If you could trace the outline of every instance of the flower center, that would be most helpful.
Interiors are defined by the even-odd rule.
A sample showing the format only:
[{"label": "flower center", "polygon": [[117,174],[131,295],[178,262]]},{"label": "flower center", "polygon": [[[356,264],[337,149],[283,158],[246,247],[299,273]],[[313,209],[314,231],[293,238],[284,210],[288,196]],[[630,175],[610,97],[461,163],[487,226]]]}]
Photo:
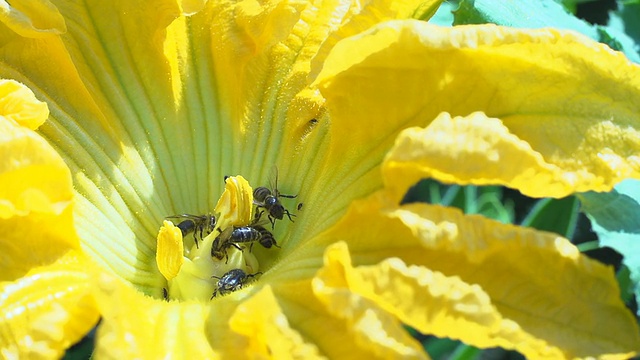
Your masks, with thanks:
[{"label": "flower center", "polygon": [[[158,234],[156,260],[158,268],[168,282],[164,292],[165,298],[180,300],[206,300],[231,293],[254,281],[261,275],[259,262],[251,250],[256,246],[262,246],[268,249],[277,249],[278,245],[270,230],[270,222],[274,221],[272,203],[279,203],[277,189],[272,192],[265,188],[257,188],[255,201],[253,189],[241,175],[225,178],[225,189],[215,208],[215,214],[199,215],[182,214],[167,217]],[[280,218],[279,207],[275,207],[275,218]]]}]

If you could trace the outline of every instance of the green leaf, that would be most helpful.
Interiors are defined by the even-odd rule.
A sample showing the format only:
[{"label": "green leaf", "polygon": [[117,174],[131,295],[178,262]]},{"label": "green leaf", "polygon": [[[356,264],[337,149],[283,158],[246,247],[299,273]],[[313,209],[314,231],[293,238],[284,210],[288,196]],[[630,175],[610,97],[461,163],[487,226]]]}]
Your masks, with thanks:
[{"label": "green leaf", "polygon": [[481,357],[482,351],[475,347],[468,345],[464,344],[460,344],[455,350],[449,357],[449,360],[474,360]]},{"label": "green leaf", "polygon": [[477,200],[478,213],[483,215],[489,218],[497,220],[503,223],[513,223],[515,219],[515,205],[512,199],[504,199],[503,194],[503,187],[493,186],[487,186],[483,187],[480,187],[480,193],[478,196]]},{"label": "green leaf", "polygon": [[628,267],[622,265],[620,269],[616,274],[617,280],[620,286],[620,296],[625,303],[631,302],[630,301],[633,296],[634,283],[631,280],[631,274]]},{"label": "green leaf", "polygon": [[489,218],[497,220],[504,223],[512,223],[515,217],[514,210],[514,204],[512,200],[508,199],[503,202],[503,196],[502,187],[498,186],[484,186],[480,187],[474,186],[445,185],[431,179],[423,179],[409,190],[402,201],[402,203],[425,202],[459,208],[467,214],[481,214]]},{"label": "green leaf", "polygon": [[590,192],[577,195],[582,202],[582,209],[591,221],[593,230],[598,234],[601,246],[609,246],[623,255],[623,264],[628,267],[636,298],[640,299],[640,261],[640,180],[626,180],[616,186],[614,191],[607,193],[598,193]]},{"label": "green leaf", "polygon": [[598,41],[607,45],[611,48],[618,51],[621,51],[623,47],[621,43],[615,38],[610,35],[604,27],[599,26],[596,28],[598,33],[599,37]]},{"label": "green leaf", "polygon": [[454,20],[453,25],[481,24],[490,23],[495,23],[491,15],[483,12],[475,7],[475,1],[471,0],[464,0],[460,2],[458,9],[453,11],[454,16]]},{"label": "green leaf", "polygon": [[503,1],[481,0],[462,0],[459,9],[454,12],[454,25],[490,23],[519,28],[539,28],[551,26],[558,28],[574,30],[596,39],[597,35],[595,30],[592,26],[570,14],[559,4],[552,0],[524,1]]},{"label": "green leaf", "polygon": [[[640,0],[633,2],[619,2],[617,11],[610,12],[609,22],[607,25],[607,30],[614,35],[617,40],[621,41],[624,48],[635,48],[636,54],[640,54]],[[615,35],[621,33],[625,35],[621,36],[617,36]],[[636,60],[630,57],[633,60],[637,62]]]},{"label": "green leaf", "polygon": [[441,359],[446,358],[453,352],[454,352],[461,343],[459,341],[446,338],[439,338],[433,337],[426,340],[423,345],[431,358],[436,359]]},{"label": "green leaf", "polygon": [[[595,27],[567,12],[562,5],[552,0],[522,1],[463,0],[462,0],[458,9],[454,11],[454,25],[491,23],[518,28],[538,28],[549,27],[577,31],[597,41],[601,41],[603,37],[602,30],[607,34],[608,42],[619,44],[627,57],[634,62],[640,62],[640,56],[635,48],[634,41],[623,32],[610,26],[604,27]],[[624,25],[628,24],[625,20]]]},{"label": "green leaf", "polygon": [[94,347],[94,340],[86,338],[80,342],[76,344],[67,350],[62,360],[84,360],[91,359],[93,353]]},{"label": "green leaf", "polygon": [[436,12],[428,21],[430,23],[441,26],[452,26],[454,21],[453,10],[458,6],[452,2],[446,1],[441,4],[441,5]]},{"label": "green leaf", "polygon": [[561,1],[557,0],[555,1],[561,3],[566,10],[573,14],[575,14],[577,10],[577,5],[582,3],[586,3],[595,1],[597,0],[563,0]]},{"label": "green leaf", "polygon": [[521,225],[535,228],[541,230],[554,232],[567,238],[571,239],[575,230],[578,216],[578,200],[572,196],[561,199],[555,199],[547,198],[538,201],[523,220]]}]

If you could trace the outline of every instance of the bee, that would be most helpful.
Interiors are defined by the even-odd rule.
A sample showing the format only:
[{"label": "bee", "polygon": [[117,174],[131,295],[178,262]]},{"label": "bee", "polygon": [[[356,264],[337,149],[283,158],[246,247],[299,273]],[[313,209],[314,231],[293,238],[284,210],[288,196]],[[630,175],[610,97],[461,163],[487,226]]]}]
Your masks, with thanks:
[{"label": "bee", "polygon": [[224,257],[228,260],[227,248],[233,246],[239,250],[243,249],[238,245],[245,243],[250,243],[250,252],[254,242],[259,242],[264,248],[270,248],[273,246],[279,247],[272,233],[262,226],[255,224],[255,225],[236,227],[231,227],[226,229],[213,241],[211,251],[211,256],[220,260]]},{"label": "bee", "polygon": [[262,246],[266,248],[270,248],[273,246],[279,247],[276,242],[274,237],[272,233],[260,225],[250,225],[252,226],[235,227],[231,233],[228,241],[235,244],[242,243],[250,243],[250,252],[254,242],[259,242]]},{"label": "bee", "polygon": [[200,215],[183,214],[179,215],[166,216],[167,219],[185,219],[176,225],[181,230],[183,238],[188,234],[193,232],[194,241],[197,248],[199,248],[198,241],[201,240],[214,230],[216,224],[216,220],[215,216],[210,214],[206,215]]},{"label": "bee", "polygon": [[[253,193],[254,199],[254,204],[259,208],[265,209],[268,213],[268,218],[272,225],[272,230],[275,226],[275,220],[282,220],[285,214],[293,223],[292,216],[296,216],[290,213],[280,202],[279,197],[290,198],[294,198],[298,195],[286,195],[279,192],[277,188],[277,182],[278,178],[276,169],[275,181],[275,185],[272,190],[266,187],[259,187],[255,188]],[[256,212],[256,219],[260,219],[263,211]]]},{"label": "bee", "polygon": [[233,246],[242,252],[242,248],[236,244],[232,242],[228,241],[230,229],[233,229],[233,227],[226,229],[217,236],[214,240],[211,247],[211,257],[215,257],[219,260],[226,258],[225,263],[228,263],[229,257],[227,251],[229,247]]},{"label": "bee", "polygon": [[261,274],[263,272],[257,272],[253,274],[246,274],[244,270],[238,269],[232,269],[220,277],[211,276],[218,279],[217,286],[212,295],[211,300],[218,295],[223,295],[239,290],[242,286],[246,284],[249,279]]}]

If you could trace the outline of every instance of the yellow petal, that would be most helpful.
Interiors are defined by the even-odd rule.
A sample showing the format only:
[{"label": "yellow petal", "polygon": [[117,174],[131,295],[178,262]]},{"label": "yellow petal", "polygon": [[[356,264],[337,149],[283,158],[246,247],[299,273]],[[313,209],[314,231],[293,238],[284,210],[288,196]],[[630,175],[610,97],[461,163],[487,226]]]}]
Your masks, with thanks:
[{"label": "yellow petal", "polygon": [[71,249],[79,249],[79,242],[72,223],[72,209],[68,208],[59,216],[32,213],[31,215],[23,217],[15,217],[7,219],[0,219],[0,245],[3,250],[3,255],[0,259],[0,281],[14,281],[30,271],[34,268],[46,265],[56,261]]},{"label": "yellow petal", "polygon": [[[202,32],[203,38],[217,45],[210,52],[214,58],[216,81],[226,85],[221,89],[219,105],[223,108],[215,113],[229,114],[227,123],[233,127],[233,132],[222,122],[219,138],[223,152],[220,166],[236,173],[252,174],[250,181],[255,185],[263,185],[266,178],[263,169],[275,164],[280,170],[284,193],[294,194],[311,193],[316,183],[335,183],[342,173],[334,176],[336,166],[308,169],[308,163],[322,163],[315,155],[324,153],[329,118],[324,110],[322,97],[315,91],[307,91],[312,59],[323,59],[318,53],[329,37],[343,36],[335,32],[352,33],[380,20],[407,16],[419,5],[417,1],[398,1],[376,0],[364,2],[347,2],[335,1],[313,2],[285,1],[277,2],[222,2],[210,12],[201,12],[192,19],[192,28],[200,37],[200,28],[216,28],[214,35],[209,29]],[[232,159],[235,167],[231,167],[225,155],[231,153],[240,157]],[[247,139],[243,142],[229,141],[230,135]],[[326,211],[320,216],[331,216],[338,211]],[[338,208],[345,204],[341,201],[334,206]],[[247,170],[239,171],[237,165]],[[372,188],[365,186],[363,192]],[[279,24],[273,31],[274,24]]]},{"label": "yellow petal", "polygon": [[[612,354],[622,357],[638,349],[640,341],[635,320],[618,297],[618,287],[611,269],[582,255],[567,240],[555,235],[491,221],[479,216],[464,216],[457,210],[424,204],[397,206],[393,200],[381,194],[370,199],[356,202],[340,223],[326,233],[306,244],[305,250],[315,253],[324,246],[341,240],[347,242],[356,266],[381,264],[378,269],[361,271],[370,281],[380,276],[380,284],[387,284],[392,290],[387,292],[382,285],[365,285],[369,290],[386,299],[377,305],[395,311],[399,318],[424,332],[459,339],[479,347],[501,346],[518,350],[527,356],[537,357],[549,353],[559,352],[568,357],[598,356]],[[440,296],[430,300],[420,298],[438,290],[420,283],[430,278],[442,278],[442,274],[448,278],[459,277],[463,284],[454,279],[447,279],[438,286],[451,289],[447,303]],[[394,292],[415,293],[414,308],[390,298]],[[405,264],[421,266],[425,269],[418,269],[395,262],[383,263],[389,257],[398,257]],[[474,332],[469,333],[466,326],[450,326],[458,322],[476,323]],[[415,311],[423,311],[423,318],[415,318]],[[390,284],[391,277],[404,283]],[[452,305],[458,312],[450,312]],[[466,292],[470,297],[459,297]],[[437,321],[430,321],[434,315]]]},{"label": "yellow petal", "polygon": [[181,230],[170,222],[165,220],[158,234],[157,241],[156,260],[159,271],[167,280],[173,279],[178,273],[184,261],[184,248]]},{"label": "yellow petal", "polygon": [[[349,284],[349,277],[353,278],[348,251],[344,242],[328,248],[325,254],[325,266],[319,270],[317,275],[313,282],[313,289],[317,297],[326,304],[327,311],[337,317],[347,319],[357,336],[356,342],[369,344],[378,358],[426,358],[424,351],[419,343],[409,335],[395,316],[378,306],[375,301],[359,295],[353,284]],[[395,295],[400,297],[407,294],[397,293]]]},{"label": "yellow petal", "polygon": [[[102,320],[97,332],[95,357],[100,358],[129,359],[133,358],[156,359],[228,359],[245,358],[252,339],[231,330],[230,323],[242,322],[242,309],[236,314],[239,298],[232,296],[224,296],[211,301],[165,301],[146,296],[121,280],[103,272],[95,283],[94,293],[102,316]],[[285,331],[286,326],[281,323],[274,327]],[[260,311],[269,311],[269,308],[260,308]],[[236,320],[231,321],[230,316],[236,316]],[[260,305],[251,303],[251,307]]]},{"label": "yellow petal", "polygon": [[44,213],[58,214],[69,205],[73,195],[69,170],[61,158],[45,140],[32,130],[26,127],[36,128],[46,119],[47,111],[46,104],[37,101],[28,89],[12,81],[5,81],[0,84],[0,95],[4,95],[0,101],[0,150],[2,157],[0,165],[0,219],[16,215],[26,215],[33,211]]},{"label": "yellow petal", "polygon": [[[277,152],[271,153],[265,142],[256,140],[253,136],[259,131],[271,134],[270,142],[277,144],[282,137],[281,132],[285,124],[283,115],[287,110],[286,105],[296,93],[301,90],[306,82],[304,78],[289,78],[292,62],[297,61],[300,49],[300,42],[309,30],[309,24],[299,20],[304,7],[312,7],[310,3],[299,1],[247,1],[228,1],[220,2],[209,12],[201,12],[193,18],[192,27],[204,26],[205,32],[195,31],[197,37],[201,36],[205,44],[213,36],[212,48],[205,50],[211,52],[215,63],[211,65],[217,82],[226,85],[215,92],[219,99],[219,105],[228,116],[221,124],[226,132],[252,140],[242,144],[242,148],[236,147],[239,154],[251,154],[266,158],[266,163],[274,163],[274,156],[278,156]],[[240,144],[230,141],[225,151],[229,151]],[[290,85],[285,88],[276,89],[275,84],[286,82]],[[266,106],[274,109],[276,113],[261,111]],[[311,55],[305,55],[302,61],[307,63]],[[266,123],[266,128],[259,128],[261,123]],[[284,107],[275,106],[276,101]],[[225,141],[225,136],[221,133],[221,139]],[[273,118],[273,123],[265,122]]]},{"label": "yellow petal", "polygon": [[215,208],[215,212],[221,215],[217,219],[219,229],[225,229],[230,226],[235,225],[244,225],[248,224],[253,220],[252,216],[253,204],[253,190],[246,179],[241,176],[231,176],[226,179],[225,184],[225,189]]},{"label": "yellow petal", "polygon": [[[324,100],[315,89],[308,90],[306,81],[315,77],[332,47],[343,37],[352,35],[382,21],[410,17],[420,5],[423,12],[427,7],[436,7],[440,1],[411,1],[374,0],[365,2],[322,1],[314,3],[301,13],[299,23],[294,26],[290,36],[281,47],[275,46],[274,53],[280,69],[289,66],[292,70],[283,82],[287,84],[285,89],[279,88],[277,99],[287,103],[286,122],[281,124],[282,117],[272,119],[271,133],[266,138],[272,139],[282,137],[280,149],[268,153],[289,154],[295,150],[296,156],[282,160],[287,166],[282,173],[289,183],[294,185],[294,192],[310,204],[314,203],[323,205],[305,208],[307,217],[299,218],[291,238],[292,242],[301,237],[296,234],[312,235],[322,230],[324,226],[335,222],[346,207],[351,197],[339,196],[332,198],[326,191],[326,184],[331,184],[331,194],[351,193],[354,199],[368,194],[380,187],[378,173],[369,171],[382,158],[372,158],[365,162],[362,157],[352,156],[358,148],[342,149],[335,155],[341,166],[335,167],[335,161],[325,162],[315,156],[326,153],[328,142],[327,132],[333,125],[333,117],[324,110]],[[282,94],[298,84],[305,89],[290,100]],[[264,93],[269,93],[276,85],[264,89]],[[309,168],[310,163],[324,165]],[[296,60],[290,65],[286,63],[288,59]],[[265,127],[260,127],[259,131],[265,131]],[[256,67],[262,63],[256,62]]]},{"label": "yellow petal", "polygon": [[252,358],[260,357],[278,359],[315,359],[320,358],[317,347],[305,341],[296,330],[292,329],[288,323],[286,315],[282,311],[270,287],[265,287],[238,306],[229,320],[231,330],[247,337],[249,345],[244,349],[247,357]]},{"label": "yellow petal", "polygon": [[[325,304],[317,297],[312,286],[311,274],[309,278],[296,281],[283,281],[279,279],[273,283],[273,291],[289,323],[296,330],[306,339],[317,346],[320,352],[329,359],[363,359],[378,358],[383,353],[397,355],[398,352],[391,350],[385,342],[386,333],[377,331],[373,329],[369,330],[361,326],[368,326],[383,325],[375,320],[375,316],[368,315],[360,318],[359,327],[354,326],[355,322],[353,318],[345,315],[338,309],[329,310]],[[301,270],[299,266],[292,269]],[[386,321],[390,318],[382,316]],[[319,259],[321,262],[322,251]]]},{"label": "yellow petal", "polygon": [[300,15],[300,10],[306,5],[302,2],[298,1],[265,1],[261,2],[251,1],[242,1],[237,4],[235,16],[233,18],[240,30],[244,33],[245,39],[240,43],[247,47],[251,53],[261,53],[289,35],[291,28],[295,23]]},{"label": "yellow petal", "polygon": [[0,259],[0,331],[0,353],[7,358],[59,358],[69,346],[83,337],[96,322],[99,316],[90,294],[91,279],[87,272],[91,265],[79,251],[79,241],[73,225],[72,208],[73,193],[69,170],[61,158],[46,141],[30,128],[36,128],[47,118],[47,106],[39,102],[28,89],[12,81],[2,81],[0,85],[0,152],[2,160],[0,164],[0,243],[3,253]]},{"label": "yellow petal", "polygon": [[214,359],[218,357],[211,347],[208,337],[215,337],[216,334],[209,333],[207,324],[210,314],[209,307],[204,303],[172,301],[168,302],[146,296],[132,288],[120,280],[107,274],[102,274],[96,283],[95,294],[103,319],[97,331],[95,354],[96,358],[130,359],[134,358],[155,359],[165,358],[182,359]]},{"label": "yellow petal", "polygon": [[88,274],[87,270],[91,265],[84,255],[72,249],[51,263],[32,268],[21,277],[13,281],[0,281],[0,352],[3,358],[60,358],[67,348],[82,338],[98,322],[99,314],[91,294],[91,284],[93,280]]},{"label": "yellow petal", "polygon": [[[196,206],[186,206],[186,198],[201,199],[200,209],[211,206],[206,196],[188,196],[189,191],[207,194],[202,188],[183,186],[199,166],[187,166],[187,171],[168,171],[169,167],[158,164],[172,164],[174,155],[181,164],[194,162],[182,159],[182,152],[169,150],[169,140],[181,135],[190,134],[193,127],[189,123],[179,129],[167,125],[167,134],[163,133],[167,120],[179,122],[184,119],[184,112],[178,117],[176,103],[184,110],[184,100],[175,100],[183,95],[174,88],[184,89],[172,75],[182,59],[166,57],[171,53],[169,43],[188,44],[185,32],[165,30],[180,14],[180,8],[175,1],[165,1],[109,3],[98,1],[56,3],[57,10],[66,21],[67,31],[61,35],[36,38],[22,36],[3,26],[0,31],[3,40],[0,52],[5,67],[13,78],[29,86],[39,99],[46,100],[51,113],[49,120],[37,130],[63,156],[71,171],[76,192],[76,225],[83,241],[83,249],[101,264],[150,293],[158,289],[164,279],[157,269],[155,260],[156,232],[163,217],[176,213],[170,204],[180,206],[179,211],[197,211]],[[175,145],[179,147],[192,141],[186,140]]]},{"label": "yellow petal", "polygon": [[[550,29],[528,30],[497,27],[490,25],[443,28],[416,21],[393,21],[378,25],[369,31],[341,41],[332,50],[316,83],[327,100],[326,105],[332,117],[331,140],[331,160],[342,161],[351,158],[380,158],[391,147],[396,135],[404,128],[412,126],[426,126],[442,112],[457,116],[465,116],[478,111],[501,120],[510,133],[531,146],[529,157],[540,155],[545,162],[560,169],[561,173],[548,181],[571,184],[550,186],[545,193],[537,182],[519,189],[523,192],[543,196],[561,197],[574,192],[590,190],[606,191],[625,177],[640,177],[640,126],[637,115],[640,111],[640,106],[636,100],[640,95],[640,67],[628,61],[624,56],[579,35]],[[462,153],[467,144],[455,143],[452,153]],[[465,166],[448,177],[463,178]],[[451,164],[443,164],[435,172],[444,173]],[[466,183],[477,183],[483,179],[467,178]],[[478,167],[491,166],[490,161],[484,160]],[[447,137],[432,139],[436,142],[448,142]],[[543,173],[550,172],[543,167],[534,169]],[[371,78],[376,81],[361,81]]]},{"label": "yellow petal", "polygon": [[0,115],[7,119],[13,120],[20,125],[33,130],[37,129],[47,118],[49,114],[47,104],[38,100],[30,89],[15,81],[0,79]]},{"label": "yellow petal", "polygon": [[[360,153],[357,147],[341,148],[330,161],[325,162],[316,156],[325,154],[329,141],[327,134],[333,125],[333,115],[328,113],[324,107],[324,100],[315,89],[308,90],[306,80],[315,78],[327,55],[340,39],[357,33],[381,21],[410,17],[420,6],[424,13],[428,7],[436,8],[440,1],[386,0],[375,0],[364,2],[324,1],[313,5],[301,13],[301,21],[292,29],[292,34],[283,47],[277,47],[276,58],[284,69],[286,59],[295,59],[291,66],[292,71],[286,79],[287,88],[278,92],[278,99],[287,102],[286,122],[282,124],[275,118],[268,139],[283,137],[278,154],[290,154],[293,149],[297,156],[283,161],[291,171],[284,167],[283,178],[294,184],[295,193],[310,204],[314,203],[323,205],[305,208],[307,216],[299,219],[291,237],[292,241],[302,238],[296,234],[312,235],[322,230],[326,225],[334,223],[347,207],[350,199],[365,196],[380,187],[378,171],[370,171],[382,157],[372,156],[363,161],[370,153]],[[290,100],[281,94],[292,87],[295,83],[306,88]],[[331,197],[326,190],[326,184],[331,184],[331,194],[351,193],[350,197],[343,196]],[[343,137],[349,134],[335,132],[336,136]],[[322,165],[309,168],[310,163]],[[288,54],[300,48],[297,54]],[[367,121],[358,123],[370,125]],[[342,165],[336,168],[337,161]]]},{"label": "yellow petal", "polygon": [[577,179],[567,177],[557,166],[547,163],[538,152],[534,151],[529,144],[510,133],[508,128],[498,119],[486,117],[483,113],[474,113],[466,117],[452,117],[443,112],[427,128],[409,128],[400,133],[394,146],[386,156],[383,166],[383,174],[386,186],[392,190],[399,202],[407,190],[422,178],[434,177],[448,183],[466,184],[470,182],[476,185],[498,184],[519,189],[525,194],[531,196],[543,196],[550,193],[564,193],[572,191]]},{"label": "yellow petal", "polygon": [[196,13],[202,9],[204,7],[208,0],[178,0],[177,2],[180,7],[181,10],[184,15],[192,15]]},{"label": "yellow petal", "polygon": [[64,33],[66,31],[66,27],[64,19],[58,10],[57,7],[47,0],[34,0],[36,1],[15,2],[11,2],[11,6],[8,2],[3,1],[0,5],[0,21],[9,28],[22,36],[26,37],[35,38]]},{"label": "yellow petal", "polygon": [[[453,331],[441,331],[441,329],[456,329],[457,335],[473,344],[483,344],[492,343],[496,346],[511,347],[513,343],[521,343],[532,349],[518,349],[529,356],[542,357],[561,357],[560,349],[548,347],[544,341],[538,340],[521,331],[517,324],[504,320],[492,305],[489,297],[477,286],[467,284],[456,277],[451,277],[417,266],[407,267],[399,258],[391,258],[376,265],[353,268],[346,244],[341,242],[329,247],[325,255],[325,266],[319,271],[314,283],[316,292],[320,298],[324,300],[330,309],[352,308],[354,303],[367,303],[369,307],[385,311],[400,319],[405,323],[428,333],[443,337],[450,336]],[[348,299],[351,304],[343,303]]]},{"label": "yellow petal", "polygon": [[15,280],[35,267],[46,265],[54,262],[68,251],[79,247],[79,241],[73,225],[72,210],[71,206],[73,198],[72,186],[69,170],[59,156],[44,139],[32,130],[19,126],[14,122],[0,117],[0,206],[0,241],[4,254],[0,259],[0,280]]},{"label": "yellow petal", "polygon": [[335,22],[336,29],[329,33],[312,62],[312,76],[315,77],[321,69],[328,54],[335,45],[339,41],[367,30],[371,27],[383,22],[390,20],[411,18],[415,14],[416,10],[420,9],[420,13],[434,13],[443,1],[439,0],[418,1],[414,0],[373,0],[364,3],[356,2],[352,2],[346,11],[340,8],[342,7],[334,8],[334,12],[345,11],[344,16],[341,22]]}]

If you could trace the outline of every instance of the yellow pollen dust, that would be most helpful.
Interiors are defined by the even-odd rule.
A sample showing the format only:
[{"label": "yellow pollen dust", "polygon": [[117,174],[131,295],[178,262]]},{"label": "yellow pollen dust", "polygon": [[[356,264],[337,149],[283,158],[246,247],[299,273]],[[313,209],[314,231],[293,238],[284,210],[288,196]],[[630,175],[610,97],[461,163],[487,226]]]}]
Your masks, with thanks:
[{"label": "yellow pollen dust", "polygon": [[[156,260],[159,271],[167,281],[167,294],[170,299],[185,300],[209,300],[218,286],[218,280],[225,274],[232,270],[237,269],[243,270],[246,274],[255,274],[258,270],[259,264],[255,256],[249,251],[243,251],[233,246],[222,247],[222,260],[213,255],[214,242],[223,234],[223,230],[230,229],[234,226],[248,226],[253,219],[253,190],[247,180],[240,176],[235,176],[225,179],[225,189],[215,208],[216,223],[215,228],[200,241],[198,246],[193,245],[190,249],[185,249],[182,229],[166,219],[157,236],[157,247]],[[200,229],[195,225],[184,237],[197,236]]]}]

